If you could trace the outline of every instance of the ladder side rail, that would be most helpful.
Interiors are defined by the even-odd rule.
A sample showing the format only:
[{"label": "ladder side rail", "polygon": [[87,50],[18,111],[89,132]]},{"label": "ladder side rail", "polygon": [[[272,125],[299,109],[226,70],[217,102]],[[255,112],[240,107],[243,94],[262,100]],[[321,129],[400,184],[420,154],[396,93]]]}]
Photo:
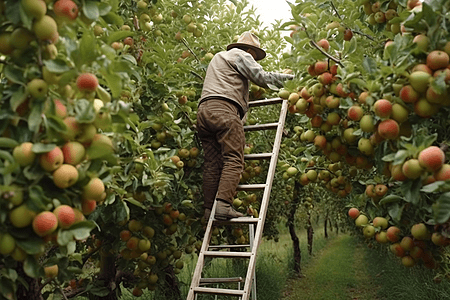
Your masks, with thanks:
[{"label": "ladder side rail", "polygon": [[[285,123],[285,119],[288,108],[288,101],[284,100],[280,114],[280,117],[275,139],[273,150],[273,155],[271,159],[267,176],[266,186],[263,197],[261,203],[259,219],[258,225],[256,229],[255,236],[255,242],[252,249],[252,257],[250,258],[244,287],[244,291],[250,291],[250,286],[252,282],[252,276],[255,270],[256,262],[256,254],[259,247],[262,236],[263,229],[269,201],[270,194],[276,168],[278,157],[280,147]],[[242,300],[249,300],[249,293],[244,292]]]},{"label": "ladder side rail", "polygon": [[202,272],[204,265],[204,254],[208,249],[210,243],[212,227],[216,208],[217,202],[218,201],[214,201],[214,202],[205,232],[203,241],[194,273],[192,279],[190,289],[188,295],[187,300],[194,300],[195,292],[195,288],[200,286],[200,281]]}]

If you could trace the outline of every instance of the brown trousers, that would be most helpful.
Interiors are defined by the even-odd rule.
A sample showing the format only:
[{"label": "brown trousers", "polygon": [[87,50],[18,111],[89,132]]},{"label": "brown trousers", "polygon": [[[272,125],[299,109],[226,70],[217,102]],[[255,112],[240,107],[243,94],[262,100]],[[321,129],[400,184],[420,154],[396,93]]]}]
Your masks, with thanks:
[{"label": "brown trousers", "polygon": [[244,167],[244,155],[245,137],[243,124],[239,116],[237,107],[227,101],[216,99],[210,99],[200,104],[197,116],[197,124],[198,134],[201,141],[204,152],[203,180],[204,208],[212,208],[217,192],[217,198],[232,203],[240,177]]}]

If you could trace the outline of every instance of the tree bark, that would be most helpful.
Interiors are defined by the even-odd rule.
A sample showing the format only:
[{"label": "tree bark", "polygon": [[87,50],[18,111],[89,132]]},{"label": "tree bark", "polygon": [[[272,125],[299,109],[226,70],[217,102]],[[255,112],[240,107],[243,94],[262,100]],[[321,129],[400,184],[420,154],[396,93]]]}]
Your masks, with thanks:
[{"label": "tree bark", "polygon": [[328,210],[325,217],[324,226],[324,237],[327,238],[328,238],[327,226],[328,222]]},{"label": "tree bark", "polygon": [[120,288],[116,281],[116,275],[117,271],[116,266],[116,256],[105,252],[101,252],[101,259],[100,264],[101,268],[98,280],[103,282],[103,286],[107,287],[110,291],[109,295],[104,296],[100,296],[96,299],[101,300],[118,300],[117,289]]},{"label": "tree bark", "polygon": [[312,215],[308,214],[308,228],[307,232],[308,246],[308,250],[310,256],[312,253],[313,241],[314,231],[311,222],[311,216]]},{"label": "tree bark", "polygon": [[43,300],[43,297],[41,293],[41,289],[40,282],[36,279],[27,276],[23,270],[23,265],[22,263],[18,263],[16,270],[19,276],[25,280],[29,286],[28,289],[24,286],[20,284],[18,287],[16,294],[17,300]]},{"label": "tree bark", "polygon": [[301,187],[300,183],[296,182],[294,187],[293,198],[292,204],[288,215],[288,219],[287,224],[293,245],[294,255],[293,254],[294,260],[294,264],[293,268],[295,273],[299,276],[302,277],[301,268],[301,251],[300,246],[299,239],[295,231],[295,216],[300,200],[299,192]]},{"label": "tree bark", "polygon": [[166,274],[165,278],[166,282],[165,283],[166,285],[164,289],[163,288],[164,292],[165,299],[178,300],[182,300],[180,288],[178,280],[174,272],[174,269],[172,265],[170,265],[165,268],[165,274]]}]

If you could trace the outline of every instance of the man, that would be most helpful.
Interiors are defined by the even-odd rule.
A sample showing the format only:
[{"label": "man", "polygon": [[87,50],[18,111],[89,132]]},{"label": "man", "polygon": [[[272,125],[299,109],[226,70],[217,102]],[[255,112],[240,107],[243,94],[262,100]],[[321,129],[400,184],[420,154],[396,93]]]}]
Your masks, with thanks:
[{"label": "man", "polygon": [[197,128],[204,152],[203,188],[204,198],[205,220],[209,219],[214,200],[219,200],[216,206],[215,219],[224,220],[245,216],[234,210],[232,203],[244,164],[244,155],[245,137],[243,123],[243,119],[249,109],[249,81],[266,88],[272,85],[281,87],[284,80],[292,79],[294,75],[272,73],[266,72],[256,61],[263,59],[267,53],[261,48],[258,37],[250,32],[246,32],[241,35],[236,43],[228,45],[227,50],[217,53],[211,61],[208,67],[199,104],[197,119]]}]

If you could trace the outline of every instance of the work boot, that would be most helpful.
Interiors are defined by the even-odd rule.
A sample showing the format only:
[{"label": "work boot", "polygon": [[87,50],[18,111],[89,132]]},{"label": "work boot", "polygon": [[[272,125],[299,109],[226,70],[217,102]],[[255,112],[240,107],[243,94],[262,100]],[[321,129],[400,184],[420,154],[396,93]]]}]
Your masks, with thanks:
[{"label": "work boot", "polygon": [[207,208],[205,208],[204,213],[204,218],[206,222],[207,224],[208,222],[210,217],[211,211],[211,209]]},{"label": "work boot", "polygon": [[217,203],[216,208],[215,219],[220,220],[226,220],[234,218],[244,217],[243,213],[238,212],[234,209],[230,203],[223,201],[218,200]]}]

